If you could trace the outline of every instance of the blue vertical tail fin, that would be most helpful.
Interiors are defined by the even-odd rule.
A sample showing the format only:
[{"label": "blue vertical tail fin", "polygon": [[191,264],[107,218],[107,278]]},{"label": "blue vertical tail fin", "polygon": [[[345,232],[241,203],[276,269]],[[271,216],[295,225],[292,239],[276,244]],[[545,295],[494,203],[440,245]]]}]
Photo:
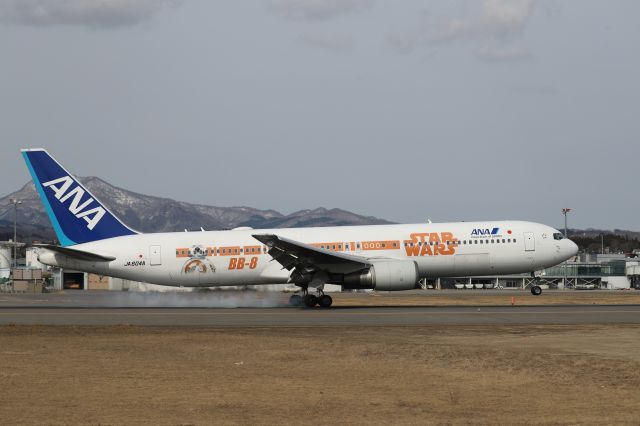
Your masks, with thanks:
[{"label": "blue vertical tail fin", "polygon": [[22,154],[32,177],[36,189],[43,203],[61,246],[67,246],[137,233],[124,224],[101,203],[68,172],[44,149],[23,149]]}]

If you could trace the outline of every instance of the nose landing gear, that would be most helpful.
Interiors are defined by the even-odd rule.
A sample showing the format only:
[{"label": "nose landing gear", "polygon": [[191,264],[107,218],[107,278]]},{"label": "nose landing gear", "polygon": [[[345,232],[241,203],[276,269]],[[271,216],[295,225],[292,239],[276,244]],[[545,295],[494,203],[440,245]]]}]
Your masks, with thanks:
[{"label": "nose landing gear", "polygon": [[532,271],[531,275],[534,280],[534,281],[531,286],[530,290],[532,295],[537,296],[541,295],[542,293],[542,289],[540,285],[540,277],[536,276]]}]

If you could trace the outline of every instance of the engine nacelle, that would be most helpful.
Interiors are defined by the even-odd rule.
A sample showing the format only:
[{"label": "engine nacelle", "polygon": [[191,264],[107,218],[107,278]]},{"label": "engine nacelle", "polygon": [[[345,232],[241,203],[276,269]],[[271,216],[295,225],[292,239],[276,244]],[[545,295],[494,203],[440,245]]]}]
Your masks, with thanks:
[{"label": "engine nacelle", "polygon": [[409,260],[375,260],[369,269],[344,275],[343,282],[343,288],[350,289],[374,289],[384,291],[394,291],[409,290],[415,288],[419,278],[418,268],[416,262]]}]

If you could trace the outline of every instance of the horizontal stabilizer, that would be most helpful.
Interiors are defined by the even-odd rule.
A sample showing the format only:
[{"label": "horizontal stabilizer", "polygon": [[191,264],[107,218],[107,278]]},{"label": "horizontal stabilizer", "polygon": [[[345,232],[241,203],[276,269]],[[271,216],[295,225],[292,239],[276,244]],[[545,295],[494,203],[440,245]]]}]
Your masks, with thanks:
[{"label": "horizontal stabilizer", "polygon": [[85,251],[55,245],[45,244],[34,244],[35,247],[43,248],[51,251],[66,255],[67,256],[79,260],[99,262],[109,262],[115,260],[116,258],[112,256],[106,256],[93,253]]}]

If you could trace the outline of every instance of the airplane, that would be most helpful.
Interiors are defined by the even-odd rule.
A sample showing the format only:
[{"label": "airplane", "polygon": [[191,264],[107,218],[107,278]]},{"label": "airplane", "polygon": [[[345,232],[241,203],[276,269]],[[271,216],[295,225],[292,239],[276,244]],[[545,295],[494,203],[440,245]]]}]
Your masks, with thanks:
[{"label": "airplane", "polygon": [[[578,246],[556,229],[539,223],[505,220],[477,222],[429,223],[275,229],[255,229],[244,227],[224,231],[140,233],[127,226],[118,218],[44,149],[21,149],[25,161],[60,244],[40,244],[39,261],[43,264],[107,276],[168,286],[203,287],[294,283],[301,291],[290,298],[291,305],[329,308],[333,299],[323,291],[325,284],[336,284],[345,289],[372,289],[380,291],[414,290],[422,278],[451,277],[532,273],[558,264],[577,254]],[[540,295],[543,289],[536,283],[531,288],[532,295]]]}]

